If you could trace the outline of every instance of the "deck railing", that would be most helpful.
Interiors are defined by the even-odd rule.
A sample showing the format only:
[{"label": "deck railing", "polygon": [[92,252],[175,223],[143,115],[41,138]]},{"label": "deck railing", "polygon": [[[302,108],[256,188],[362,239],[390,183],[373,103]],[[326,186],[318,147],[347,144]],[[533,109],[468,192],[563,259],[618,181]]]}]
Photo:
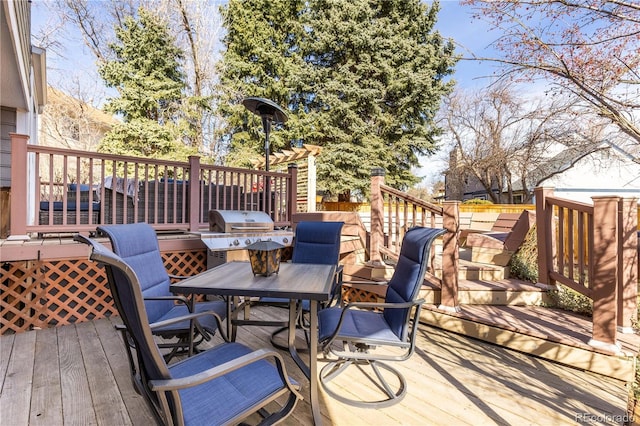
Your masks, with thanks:
[{"label": "deck railing", "polygon": [[188,162],[182,162],[132,157],[30,145],[25,136],[12,134],[12,177],[10,238],[26,237],[30,233],[78,232],[95,230],[96,225],[147,222],[158,230],[196,231],[207,227],[209,209],[258,210],[269,213],[277,226],[290,226],[291,213],[296,211],[296,187],[296,167],[291,165],[287,173],[225,167],[202,164],[197,156],[190,157]]},{"label": "deck railing", "polygon": [[406,194],[384,184],[384,169],[373,169],[371,180],[371,234],[370,245],[371,249],[370,260],[372,264],[382,264],[382,256],[389,256],[394,257],[398,255],[404,235],[408,229],[414,226],[441,227],[449,231],[443,237],[442,254],[441,309],[456,311],[457,307],[459,250],[458,234],[459,226],[459,201],[444,202],[442,206],[432,204]]},{"label": "deck railing", "polygon": [[[146,221],[157,229],[192,231],[207,227],[209,209],[226,209],[258,210],[268,212],[277,226],[288,226],[296,209],[296,168],[292,166],[284,173],[203,165],[198,157],[191,157],[189,163],[118,156],[29,145],[27,136],[12,134],[11,237],[20,238],[32,233],[93,231],[98,224],[124,223]],[[637,319],[638,251],[638,200],[620,197],[594,197],[592,206],[555,197],[551,188],[536,188],[537,233],[539,254],[539,283],[551,285],[561,283],[593,299],[593,345],[615,350],[617,331],[629,332]],[[443,227],[449,231],[443,236],[441,309],[458,310],[458,240],[460,227],[459,202],[451,201],[436,206],[384,185],[384,170],[374,169],[371,180],[371,219],[370,258],[371,264],[381,264],[383,256],[397,255],[403,237],[409,227],[417,225]]]},{"label": "deck railing", "polygon": [[638,258],[637,211],[637,199],[613,196],[593,197],[593,205],[563,199],[553,196],[552,188],[535,188],[536,197],[539,283],[552,285],[560,283],[593,300],[593,324],[592,345],[615,349],[617,331],[630,332],[637,315]]},{"label": "deck railing", "polygon": [[[630,333],[637,319],[638,275],[638,200],[634,198],[612,197],[593,197],[594,205],[553,197],[553,189],[536,187],[536,223],[538,246],[539,284],[546,285],[563,284],[593,300],[593,327],[591,345],[617,353],[617,332]],[[372,172],[371,189],[371,263],[381,263],[383,256],[396,256],[405,232],[412,226],[441,226],[449,231],[443,236],[441,295],[441,309],[458,310],[458,274],[459,202],[444,202],[442,206],[436,206],[384,185],[384,171],[377,169]]]}]

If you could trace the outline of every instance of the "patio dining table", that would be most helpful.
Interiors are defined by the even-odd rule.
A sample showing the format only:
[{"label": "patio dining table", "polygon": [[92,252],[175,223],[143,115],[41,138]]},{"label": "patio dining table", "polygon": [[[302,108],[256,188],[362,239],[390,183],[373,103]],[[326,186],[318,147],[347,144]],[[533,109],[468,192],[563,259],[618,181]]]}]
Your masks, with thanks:
[{"label": "patio dining table", "polygon": [[[273,297],[289,299],[288,349],[293,359],[310,382],[310,402],[312,409],[314,424],[321,425],[321,419],[318,392],[317,352],[318,342],[318,303],[330,300],[336,265],[282,263],[278,273],[267,277],[253,274],[250,264],[246,262],[228,262],[170,286],[172,292],[193,296],[199,294],[225,296],[228,301],[228,330],[231,331],[231,326],[242,308],[230,301],[237,297]],[[310,300],[310,333],[309,362],[308,366],[300,357],[295,346],[295,337],[298,300]],[[229,333],[230,337],[236,333]]]}]

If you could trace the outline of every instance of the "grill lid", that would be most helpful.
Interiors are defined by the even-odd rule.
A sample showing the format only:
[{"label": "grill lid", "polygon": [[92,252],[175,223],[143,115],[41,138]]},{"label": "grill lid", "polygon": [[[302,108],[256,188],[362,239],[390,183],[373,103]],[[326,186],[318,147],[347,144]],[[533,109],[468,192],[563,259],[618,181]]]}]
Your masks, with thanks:
[{"label": "grill lid", "polygon": [[261,211],[220,210],[209,210],[209,230],[213,232],[232,233],[237,233],[250,231],[257,232],[266,232],[273,231],[274,227],[273,221],[269,215]]}]

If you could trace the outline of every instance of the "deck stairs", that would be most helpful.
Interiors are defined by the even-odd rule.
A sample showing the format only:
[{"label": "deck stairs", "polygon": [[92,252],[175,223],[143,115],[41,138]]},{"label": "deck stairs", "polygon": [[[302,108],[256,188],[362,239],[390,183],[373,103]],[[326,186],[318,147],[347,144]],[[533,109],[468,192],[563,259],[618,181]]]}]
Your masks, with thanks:
[{"label": "deck stairs", "polygon": [[[425,279],[421,296],[426,300],[421,315],[421,322],[567,365],[629,382],[635,380],[636,356],[640,348],[640,336],[636,334],[619,334],[620,350],[615,353],[589,345],[592,331],[591,319],[574,313],[554,308],[550,291],[532,283],[509,277],[508,267],[472,262],[468,249],[460,248],[460,258],[458,300],[459,305],[457,313],[440,308],[440,286],[437,279]],[[384,297],[384,283],[393,273],[393,262],[383,266],[372,266],[366,263],[367,251],[358,236],[343,236],[342,262],[344,266],[344,281],[355,283],[350,298],[365,295],[369,298]],[[435,270],[434,275],[438,278],[442,273],[438,261],[441,248],[436,246]]]}]

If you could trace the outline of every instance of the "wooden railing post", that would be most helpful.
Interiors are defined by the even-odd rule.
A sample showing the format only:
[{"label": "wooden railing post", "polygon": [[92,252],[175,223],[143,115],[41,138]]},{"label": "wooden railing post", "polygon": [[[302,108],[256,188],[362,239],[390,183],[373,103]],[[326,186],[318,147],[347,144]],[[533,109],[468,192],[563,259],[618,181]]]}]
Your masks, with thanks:
[{"label": "wooden railing post", "polygon": [[208,222],[208,212],[201,212],[202,205],[200,197],[200,157],[196,156],[189,156],[188,160],[189,162],[189,231],[194,232],[198,231],[200,226],[200,221],[201,213],[204,222]]},{"label": "wooden railing post", "polygon": [[617,311],[617,265],[618,233],[617,229],[619,197],[603,196],[592,197],[594,208],[593,221],[594,225],[593,236],[593,283],[589,283],[593,293],[593,334],[589,344],[596,347],[606,348],[608,350],[617,351],[616,341]]},{"label": "wooden railing post", "polygon": [[638,260],[639,252],[638,229],[638,198],[622,198],[619,202],[619,207],[618,230],[619,234],[618,265],[618,314],[617,319],[618,331],[624,333],[634,333],[633,324],[637,321],[638,275]]},{"label": "wooden railing post", "polygon": [[554,190],[548,187],[538,187],[534,189],[536,210],[536,231],[538,254],[538,283],[544,285],[553,285],[555,283],[549,276],[553,260],[553,244],[554,238],[553,229],[553,207],[547,208],[546,197],[553,196]]},{"label": "wooden railing post", "polygon": [[443,227],[448,231],[443,235],[442,268],[441,302],[438,309],[455,312],[459,310],[458,303],[458,280],[459,258],[459,201],[443,201]]},{"label": "wooden railing post", "polygon": [[[10,240],[26,240],[30,239],[26,232],[28,211],[28,181],[29,175],[27,155],[27,144],[30,136],[22,134],[10,133],[11,143],[11,180],[10,203],[10,234],[7,239]],[[37,179],[37,170],[35,173]]]},{"label": "wooden railing post", "polygon": [[370,247],[370,264],[376,266],[383,265],[380,250],[384,244],[384,201],[380,187],[384,184],[385,170],[381,168],[374,168],[371,172],[371,224]]},{"label": "wooden railing post", "polygon": [[[288,193],[287,212],[287,216],[286,220],[290,222],[292,221],[294,213],[298,212],[297,211],[297,181],[298,167],[296,163],[290,163],[287,168],[289,176],[289,183],[287,186]],[[315,191],[314,196],[315,198]]]}]

